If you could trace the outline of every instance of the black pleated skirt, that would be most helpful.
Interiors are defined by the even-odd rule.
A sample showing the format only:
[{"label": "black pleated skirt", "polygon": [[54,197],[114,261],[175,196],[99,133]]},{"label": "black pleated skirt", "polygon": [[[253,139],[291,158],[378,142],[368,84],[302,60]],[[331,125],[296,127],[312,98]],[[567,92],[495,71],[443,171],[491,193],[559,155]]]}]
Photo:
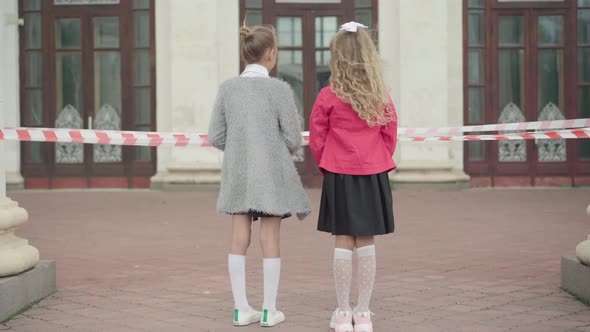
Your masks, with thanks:
[{"label": "black pleated skirt", "polygon": [[381,235],[394,232],[394,223],[392,194],[389,179],[387,172],[374,175],[361,176],[338,174],[325,171],[322,192],[318,224],[317,229],[335,235],[364,236]]}]

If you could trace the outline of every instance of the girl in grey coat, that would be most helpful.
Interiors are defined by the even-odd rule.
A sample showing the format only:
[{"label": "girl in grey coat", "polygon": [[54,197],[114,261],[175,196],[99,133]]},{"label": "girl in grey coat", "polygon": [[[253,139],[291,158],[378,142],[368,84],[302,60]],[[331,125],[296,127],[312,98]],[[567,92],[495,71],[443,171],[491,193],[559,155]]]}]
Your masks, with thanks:
[{"label": "girl in grey coat", "polygon": [[[299,118],[293,94],[287,83],[269,77],[269,73],[276,64],[277,47],[274,28],[266,26],[242,27],[240,31],[240,45],[242,59],[247,65],[240,77],[227,80],[220,86],[208,133],[210,144],[224,152],[221,185],[217,207],[218,211],[232,215],[232,245],[228,260],[229,270],[234,301],[233,325],[240,326],[258,322],[263,326],[273,326],[285,320],[284,314],[275,307],[280,275],[280,259],[279,240],[281,219],[294,215],[303,220],[310,212],[310,206],[294,164],[292,156],[301,147],[302,141]],[[250,242],[252,221],[261,218],[260,239],[263,253],[264,293],[264,302],[261,313],[251,308],[246,297],[245,274],[245,256]]]}]

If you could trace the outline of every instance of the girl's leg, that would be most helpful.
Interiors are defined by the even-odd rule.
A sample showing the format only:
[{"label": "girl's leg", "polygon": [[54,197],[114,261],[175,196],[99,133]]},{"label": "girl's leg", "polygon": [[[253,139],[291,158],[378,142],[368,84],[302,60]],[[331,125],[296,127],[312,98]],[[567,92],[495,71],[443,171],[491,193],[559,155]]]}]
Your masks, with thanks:
[{"label": "girl's leg", "polygon": [[276,309],[276,303],[279,285],[281,268],[280,249],[280,224],[282,219],[278,217],[274,218],[261,218],[260,241],[261,247],[263,252],[264,296],[263,312],[260,324],[263,326],[274,326],[285,320],[284,314]]},{"label": "girl's leg", "polygon": [[231,254],[245,256],[248,248],[250,244],[251,236],[251,226],[252,222],[250,217],[245,215],[233,215],[232,218],[232,239]]},{"label": "girl's leg", "polygon": [[232,217],[232,242],[230,254],[228,256],[228,265],[235,308],[241,312],[249,311],[250,307],[247,300],[246,289],[245,256],[250,243],[251,229],[251,220],[248,216],[236,215]]},{"label": "girl's leg", "polygon": [[280,258],[280,224],[282,219],[279,217],[275,217],[271,218],[261,218],[260,235],[260,243],[263,253],[263,258]]},{"label": "girl's leg", "polygon": [[335,250],[334,255],[333,270],[338,307],[333,314],[329,325],[337,332],[353,332],[352,315],[350,305],[350,289],[352,277],[352,255],[354,247],[354,237],[350,236],[338,235],[335,238]]},{"label": "girl's leg", "polygon": [[350,311],[350,289],[352,277],[352,255],[354,247],[354,237],[350,236],[336,236],[335,250],[334,254],[333,271],[339,311]]},{"label": "girl's leg", "polygon": [[354,310],[355,313],[365,313],[369,311],[369,306],[373,290],[376,270],[376,264],[374,240],[374,236],[367,236],[365,237],[356,237],[355,242],[357,253],[358,264],[357,267],[358,289],[358,300],[356,308]]},{"label": "girl's leg", "polygon": [[335,247],[337,248],[349,250],[351,251],[354,250],[355,244],[355,237],[346,235],[336,235],[335,238]]},{"label": "girl's leg", "polygon": [[279,286],[281,266],[280,251],[280,228],[281,218],[261,218],[260,238],[260,242],[263,254],[264,290],[264,301],[263,308],[271,312],[276,311],[276,300]]}]

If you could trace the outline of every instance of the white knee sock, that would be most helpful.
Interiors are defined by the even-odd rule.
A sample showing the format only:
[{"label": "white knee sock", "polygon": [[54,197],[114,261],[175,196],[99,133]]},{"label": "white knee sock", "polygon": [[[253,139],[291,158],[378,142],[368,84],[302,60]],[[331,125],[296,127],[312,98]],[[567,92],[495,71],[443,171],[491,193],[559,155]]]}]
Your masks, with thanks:
[{"label": "white knee sock", "polygon": [[335,248],[333,269],[336,293],[338,304],[338,309],[342,311],[346,310],[350,310],[350,289],[352,277],[352,251],[339,248]]},{"label": "white knee sock", "polygon": [[228,265],[234,302],[235,308],[241,311],[247,311],[250,307],[247,300],[246,291],[245,257],[245,256],[230,254],[228,256]]},{"label": "white knee sock", "polygon": [[372,295],[375,278],[376,268],[375,245],[369,245],[361,248],[357,248],[357,254],[358,264],[357,268],[358,286],[358,302],[354,311],[358,313],[361,312],[365,312],[369,311],[370,300]]},{"label": "white knee sock", "polygon": [[276,303],[279,285],[281,268],[281,258],[264,258],[263,261],[264,287],[264,300],[263,309],[266,309],[271,312],[276,311]]}]

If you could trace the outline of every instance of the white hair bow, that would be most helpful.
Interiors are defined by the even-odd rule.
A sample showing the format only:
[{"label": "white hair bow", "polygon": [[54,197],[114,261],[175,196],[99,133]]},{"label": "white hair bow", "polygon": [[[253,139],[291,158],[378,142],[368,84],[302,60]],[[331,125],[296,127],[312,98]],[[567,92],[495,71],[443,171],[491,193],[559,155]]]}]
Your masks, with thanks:
[{"label": "white hair bow", "polygon": [[354,22],[355,21],[351,21],[342,25],[341,26],[340,30],[344,30],[350,32],[357,32],[357,31],[359,27],[364,28],[368,28],[368,27],[360,23]]}]

